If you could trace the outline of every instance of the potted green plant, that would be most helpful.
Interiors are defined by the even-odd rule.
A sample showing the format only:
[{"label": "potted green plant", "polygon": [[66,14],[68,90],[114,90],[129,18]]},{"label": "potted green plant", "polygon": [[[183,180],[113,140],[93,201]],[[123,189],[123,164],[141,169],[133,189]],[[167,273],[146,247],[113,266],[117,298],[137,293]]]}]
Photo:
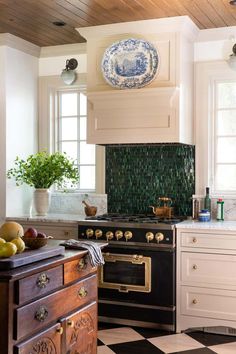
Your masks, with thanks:
[{"label": "potted green plant", "polygon": [[17,186],[21,185],[24,183],[35,188],[34,196],[35,208],[38,215],[46,215],[49,207],[50,195],[49,189],[53,184],[57,184],[58,188],[65,190],[68,189],[68,183],[70,183],[69,187],[75,186],[79,180],[79,173],[74,161],[72,160],[64,153],[57,152],[50,154],[45,151],[42,151],[35,154],[31,155],[25,160],[16,157],[14,162],[15,166],[7,171],[7,178],[14,178]]}]

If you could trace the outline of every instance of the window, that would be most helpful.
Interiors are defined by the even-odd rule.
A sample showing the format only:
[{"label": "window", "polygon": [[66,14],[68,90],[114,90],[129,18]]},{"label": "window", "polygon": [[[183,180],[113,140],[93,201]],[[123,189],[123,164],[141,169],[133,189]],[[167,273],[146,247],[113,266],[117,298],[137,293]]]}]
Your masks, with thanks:
[{"label": "window", "polygon": [[68,86],[63,85],[62,80],[58,77],[40,77],[39,82],[39,150],[46,150],[52,152],[57,150],[65,152],[75,160],[80,173],[80,180],[76,189],[71,192],[78,192],[87,193],[85,192],[105,193],[105,158],[104,147],[86,143],[87,117],[86,78],[86,74],[80,74],[76,85]]},{"label": "window", "polygon": [[215,192],[220,192],[236,193],[236,82],[231,82],[225,81],[219,82],[215,81],[215,105],[214,124],[212,128],[214,131],[214,152],[213,159],[214,163],[213,170],[213,183]]},{"label": "window", "polygon": [[196,163],[196,195],[205,195],[205,187],[210,186],[211,196],[217,198],[222,196],[231,198],[236,196],[236,72],[229,67],[226,61],[218,61],[214,62],[200,62],[196,64],[196,82],[195,113]]},{"label": "window", "polygon": [[85,93],[78,90],[65,90],[57,92],[58,100],[58,120],[57,124],[58,126],[57,133],[56,149],[65,153],[76,161],[79,170],[80,178],[78,189],[82,191],[95,191],[95,166],[96,168],[95,159],[95,145],[89,144],[86,143],[87,112],[87,101]]}]

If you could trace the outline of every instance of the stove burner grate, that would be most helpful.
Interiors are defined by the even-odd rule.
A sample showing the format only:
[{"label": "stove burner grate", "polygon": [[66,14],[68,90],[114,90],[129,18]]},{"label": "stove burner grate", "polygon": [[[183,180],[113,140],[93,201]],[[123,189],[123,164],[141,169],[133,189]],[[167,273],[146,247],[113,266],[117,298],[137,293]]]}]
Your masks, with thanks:
[{"label": "stove burner grate", "polygon": [[126,214],[122,214],[109,213],[100,215],[97,216],[87,217],[84,219],[89,220],[98,220],[105,221],[120,222],[147,223],[154,224],[163,223],[172,225],[178,223],[185,219],[185,217],[162,218],[153,215],[137,214],[132,215]]}]

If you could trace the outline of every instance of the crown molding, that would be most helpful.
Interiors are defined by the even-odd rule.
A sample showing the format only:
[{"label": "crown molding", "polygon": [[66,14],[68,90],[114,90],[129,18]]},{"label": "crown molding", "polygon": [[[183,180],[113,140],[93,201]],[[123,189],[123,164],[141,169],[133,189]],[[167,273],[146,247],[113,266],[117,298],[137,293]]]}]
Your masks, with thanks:
[{"label": "crown molding", "polygon": [[9,33],[2,33],[4,34],[0,34],[0,46],[7,46],[18,50],[26,53],[27,54],[37,57],[39,57],[40,51],[40,47],[23,39],[13,35]]},{"label": "crown molding", "polygon": [[40,58],[50,57],[59,56],[71,55],[86,54],[87,50],[86,45],[86,43],[77,43],[75,44],[70,44],[54,46],[41,47],[40,54]]},{"label": "crown molding", "polygon": [[187,16],[177,16],[175,17],[163,18],[146,20],[127,22],[118,23],[87,27],[75,28],[81,36],[88,40],[92,39],[96,40],[98,38],[131,33],[148,34],[155,33],[153,34],[168,32],[189,32],[191,37],[195,38],[198,33],[199,29],[191,19]]}]

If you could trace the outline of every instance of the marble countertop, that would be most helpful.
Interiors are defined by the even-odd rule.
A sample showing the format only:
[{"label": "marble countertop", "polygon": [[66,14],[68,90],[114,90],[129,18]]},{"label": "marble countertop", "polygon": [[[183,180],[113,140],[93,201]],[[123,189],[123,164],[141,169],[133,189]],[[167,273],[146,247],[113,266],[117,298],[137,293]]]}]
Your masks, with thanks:
[{"label": "marble countertop", "polygon": [[200,222],[196,220],[186,220],[176,225],[176,228],[179,229],[196,229],[213,230],[232,231],[236,231],[236,221],[222,221],[212,220],[208,222]]},{"label": "marble countertop", "polygon": [[23,215],[8,217],[6,217],[6,221],[19,221],[24,222],[32,221],[37,222],[53,223],[57,222],[60,223],[69,223],[74,224],[79,222],[77,221],[79,221],[85,220],[85,215],[67,214],[48,214],[47,216],[27,215]]}]

